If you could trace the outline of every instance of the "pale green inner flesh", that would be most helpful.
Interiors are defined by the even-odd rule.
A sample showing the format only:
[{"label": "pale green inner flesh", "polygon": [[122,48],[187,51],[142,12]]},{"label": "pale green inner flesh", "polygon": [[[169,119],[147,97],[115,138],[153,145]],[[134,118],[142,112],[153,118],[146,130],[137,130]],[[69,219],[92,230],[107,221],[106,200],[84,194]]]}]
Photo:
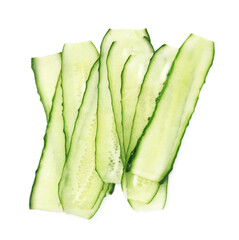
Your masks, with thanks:
[{"label": "pale green inner flesh", "polygon": [[138,100],[136,107],[132,128],[129,146],[127,152],[127,161],[137,142],[149,120],[152,115],[156,105],[156,99],[161,91],[164,83],[167,77],[167,75],[171,67],[173,61],[177,53],[177,49],[169,46],[168,45],[164,45],[155,52],[152,58],[142,85]]},{"label": "pale green inner flesh", "polygon": [[98,90],[97,86],[98,82],[98,61],[92,69],[90,77],[87,83],[87,87],[75,126],[69,151],[63,172],[59,190],[61,201],[64,211],[77,214],[79,209],[91,209],[93,208],[100,193],[103,187],[103,182],[95,170],[95,139],[97,123],[96,118],[97,102]]},{"label": "pale green inner flesh", "polygon": [[[213,42],[207,40],[193,35],[191,35],[185,42],[177,57],[169,77],[167,86],[157,106],[152,120],[139,144],[130,169],[131,173],[138,175],[151,180],[160,182],[168,173],[172,167],[172,165],[182,137],[192,113],[193,113],[198,96],[213,58],[214,50]],[[150,159],[150,165],[147,160]]]},{"label": "pale green inner flesh", "polygon": [[[163,83],[165,82],[168,73],[171,67],[173,61],[177,53],[177,49],[164,44],[163,46],[156,51],[151,59],[148,69],[143,82],[138,100],[134,118],[129,149],[130,154],[130,148],[132,151],[135,146],[144,129],[148,122],[148,120],[152,115],[156,105],[156,101],[155,100],[158,96],[163,87]],[[145,178],[139,179],[142,177],[132,174],[131,173],[131,177],[127,179],[127,197],[143,202],[145,202],[144,196],[140,190],[143,186],[137,186],[136,182],[145,183]],[[158,185],[154,181],[147,180],[147,184],[143,188],[147,188],[147,202],[152,199],[155,194],[156,185],[158,189]]]},{"label": "pale green inner flesh", "polygon": [[49,120],[46,132],[44,146],[39,166],[37,171],[35,180],[31,195],[30,206],[32,209],[36,209],[52,211],[60,211],[62,210],[58,195],[58,185],[61,175],[65,160],[65,139],[63,129],[62,106],[62,97],[61,78],[59,78],[57,85]]},{"label": "pale green inner flesh", "polygon": [[78,113],[78,110],[81,104],[86,85],[86,82],[89,76],[90,71],[93,65],[98,58],[99,55],[97,50],[92,42],[88,41],[89,42],[85,42],[70,44],[65,44],[63,48],[62,57],[62,77],[63,97],[64,107],[63,111],[64,123],[64,129],[66,136],[66,151],[68,152],[76,118]]},{"label": "pale green inner flesh", "polygon": [[37,89],[46,114],[47,121],[49,120],[49,116],[52,105],[52,102],[54,94],[56,89],[56,85],[58,80],[61,69],[61,53],[56,53],[58,54],[53,54],[48,56],[33,58],[32,61],[32,68],[34,72]]},{"label": "pale green inner flesh", "polygon": [[111,95],[110,95],[108,79],[107,75],[107,71],[106,60],[110,46],[115,41],[129,40],[137,38],[141,38],[144,36],[148,37],[147,33],[145,29],[141,30],[109,30],[105,36],[102,42],[101,47],[100,57],[99,76],[99,94],[98,99],[97,122],[96,149],[96,167],[97,171],[103,180],[104,182],[113,183],[120,183],[123,169],[124,155],[120,150],[120,146],[118,136],[116,130],[116,126],[112,106]]},{"label": "pale green inner flesh", "polygon": [[165,182],[161,184],[156,195],[154,197],[151,202],[147,204],[137,201],[130,199],[128,199],[129,202],[132,208],[136,211],[149,211],[162,210],[164,207],[166,202],[167,196],[167,188],[168,180],[165,180]]}]

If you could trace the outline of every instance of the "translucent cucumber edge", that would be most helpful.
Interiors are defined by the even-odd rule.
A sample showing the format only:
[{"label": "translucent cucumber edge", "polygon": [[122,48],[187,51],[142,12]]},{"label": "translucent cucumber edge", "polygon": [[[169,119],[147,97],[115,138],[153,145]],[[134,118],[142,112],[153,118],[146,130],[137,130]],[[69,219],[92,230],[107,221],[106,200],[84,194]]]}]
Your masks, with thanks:
[{"label": "translucent cucumber edge", "polygon": [[[156,99],[156,105],[155,110],[152,115],[142,134],[138,140],[136,145],[134,149],[131,153],[126,168],[126,172],[129,172],[133,164],[133,162],[138,150],[139,144],[142,138],[145,134],[155,114],[156,109],[159,102],[167,86],[169,77],[171,74],[174,68],[175,63],[177,60],[182,48],[183,48],[188,39],[195,35],[194,34],[190,34],[188,38],[187,38],[179,49],[176,55],[169,72],[167,76],[167,78],[163,86],[163,88],[159,95]],[[183,137],[190,122],[192,116],[194,112],[199,98],[200,92],[202,88],[206,81],[206,78],[210,69],[213,64],[213,62],[215,54],[215,44],[216,43],[212,42],[212,59],[204,77],[204,80],[199,90],[199,94],[198,95],[195,103],[194,108],[185,127],[184,131],[181,138],[177,149],[172,161],[170,168],[165,171],[165,173],[162,178],[163,179],[158,182],[162,182],[164,178],[168,176],[171,171],[172,171],[174,163],[181,145]]]},{"label": "translucent cucumber edge", "polygon": [[[85,91],[83,95],[83,96],[80,108],[79,107],[77,117],[76,119],[73,130],[72,137],[70,143],[69,151],[70,153],[72,143],[72,139],[75,131],[76,125],[77,119],[78,121],[79,113],[83,104],[85,100],[86,90],[87,92],[88,86],[88,82],[91,76],[96,64],[98,64],[99,60],[98,58],[93,65],[90,71],[88,78],[86,82],[86,86]],[[96,170],[97,175],[100,177],[100,178],[103,184],[101,189],[92,208],[94,208],[95,204],[96,204],[98,199],[99,199],[100,194],[101,194],[104,187],[105,182],[103,181],[101,177]],[[60,185],[60,184],[62,180],[62,175],[61,178],[58,184],[58,194],[60,202],[62,206],[63,211],[64,211],[64,207],[61,200]],[[67,157],[68,153],[66,155],[66,160],[63,167],[62,174],[64,170],[68,159]],[[63,106],[64,108],[64,103]],[[103,199],[102,200],[103,202]],[[99,206],[100,208],[100,205]]]}]

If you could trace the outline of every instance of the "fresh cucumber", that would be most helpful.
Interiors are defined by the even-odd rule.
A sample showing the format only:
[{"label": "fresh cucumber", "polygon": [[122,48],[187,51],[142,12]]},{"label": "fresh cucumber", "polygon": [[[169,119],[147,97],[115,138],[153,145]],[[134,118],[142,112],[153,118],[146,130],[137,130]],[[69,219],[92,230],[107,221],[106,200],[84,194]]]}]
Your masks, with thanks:
[{"label": "fresh cucumber", "polygon": [[31,66],[34,73],[36,86],[37,86],[37,90],[44,108],[47,120],[48,121],[49,120],[49,116],[52,105],[52,100],[56,89],[56,85],[59,78],[59,76],[61,69],[61,53],[56,53],[58,54],[54,54],[42,57],[32,58],[32,62]]},{"label": "fresh cucumber", "polygon": [[68,152],[70,144],[72,134],[74,127],[75,122],[85,89],[86,83],[91,69],[93,65],[98,58],[98,52],[96,48],[92,42],[88,41],[89,42],[83,42],[71,44],[65,44],[63,48],[62,55],[62,78],[63,100],[64,106],[63,111],[64,125],[64,129],[66,137],[66,153]]},{"label": "fresh cucumber", "polygon": [[166,81],[167,75],[171,67],[173,61],[177,53],[177,49],[167,45],[163,45],[157,50],[156,50],[151,59],[141,87],[136,107],[134,114],[132,128],[130,135],[129,146],[127,152],[127,161],[130,154],[135,147],[138,140],[152,115],[156,105],[156,99],[163,87],[164,82]]},{"label": "fresh cucumber", "polygon": [[[110,91],[111,95],[112,105],[116,126],[117,131],[122,152],[125,154],[124,150],[123,133],[122,125],[121,96],[121,76],[124,65],[127,60],[130,56],[135,56],[145,54],[152,54],[154,50],[147,37],[140,37],[140,38],[132,39],[130,42],[129,40],[113,42],[109,50],[106,62],[107,62],[108,78]],[[133,99],[134,95],[130,97],[129,102]],[[130,81],[132,79],[126,79]]]},{"label": "fresh cucumber", "polygon": [[[56,88],[55,94],[53,98],[51,111],[50,111],[48,123],[44,140],[44,146],[42,154],[38,168],[36,174],[30,198],[30,208],[51,211],[63,211],[59,200],[58,193],[58,183],[60,179],[65,160],[65,139],[63,129],[62,106],[62,98],[61,77],[59,77]],[[56,71],[57,69],[53,67],[52,69],[48,69],[47,71]],[[40,98],[45,99],[44,93]],[[44,92],[44,89],[41,90]]]},{"label": "fresh cucumber", "polygon": [[[130,153],[136,144],[139,138],[153,113],[156,105],[156,99],[163,87],[163,85],[167,78],[168,73],[170,69],[174,59],[177,53],[177,49],[167,45],[163,45],[155,52],[151,59],[141,87],[136,108],[131,132],[130,141],[128,152]],[[131,199],[146,203],[150,202],[157,192],[159,185],[159,183],[155,181],[151,181],[145,178],[132,174],[130,174],[130,177],[126,176],[130,173],[124,173],[124,177],[128,178],[123,182],[128,184],[122,187],[126,196]],[[145,192],[143,189],[147,189],[147,195]],[[129,158],[129,154],[127,154],[127,159]],[[127,188],[125,193],[125,187]]]},{"label": "fresh cucumber", "polygon": [[109,85],[107,71],[107,67],[106,62],[109,50],[111,46],[114,41],[132,41],[132,40],[144,37],[148,37],[147,29],[139,30],[114,30],[110,29],[103,38],[100,49],[99,72],[99,93],[98,97],[97,120],[96,151],[96,169],[99,174],[104,181],[110,183],[120,183],[123,169],[124,155],[124,151],[120,151],[120,146],[119,139],[117,134],[116,125],[113,112],[112,106],[111,95],[109,89]]},{"label": "fresh cucumber", "polygon": [[[98,60],[92,68],[87,84],[80,109],[77,117],[69,151],[59,185],[59,195],[64,211],[70,213],[81,215],[81,210],[90,210],[94,207],[104,187],[104,183],[95,170],[95,139],[97,123],[96,117],[98,90],[97,86],[98,84]],[[109,186],[107,188],[108,191]]]},{"label": "fresh cucumber", "polygon": [[152,201],[147,204],[137,201],[130,199],[128,199],[128,201],[131,207],[136,211],[149,211],[162,210],[164,207],[166,202],[167,196],[167,191],[168,179],[166,179],[160,186],[157,192],[157,193],[152,200]]},{"label": "fresh cucumber", "polygon": [[125,63],[124,67],[122,71],[121,95],[122,119],[123,136],[124,148],[125,153],[127,153],[130,137],[133,120],[137,103],[138,97],[143,80],[149,64],[150,59],[154,53],[153,49],[148,53],[144,53],[130,56]]},{"label": "fresh cucumber", "polygon": [[155,110],[151,119],[145,128],[143,133],[128,162],[127,171],[150,180],[161,182],[171,171],[184,134],[194,111],[199,95],[201,89],[204,83],[208,72],[212,64],[214,56],[214,43],[208,40],[202,38],[195,35],[191,34],[181,47],[175,59],[166,82],[162,91],[158,98]]}]

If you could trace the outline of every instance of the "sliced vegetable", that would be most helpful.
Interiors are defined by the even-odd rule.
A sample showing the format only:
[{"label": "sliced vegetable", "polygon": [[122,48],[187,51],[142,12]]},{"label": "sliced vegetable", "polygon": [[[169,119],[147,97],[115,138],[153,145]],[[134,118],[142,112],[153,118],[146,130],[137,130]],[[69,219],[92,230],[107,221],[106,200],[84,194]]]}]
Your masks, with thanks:
[{"label": "sliced vegetable", "polygon": [[145,129],[136,147],[129,160],[127,167],[127,171],[151,180],[160,182],[168,175],[171,170],[187,126],[192,115],[195,109],[199,94],[208,72],[212,64],[214,56],[214,43],[195,35],[191,34],[181,47],[176,57],[164,87],[157,101],[157,105],[152,117]]},{"label": "sliced vegetable", "polygon": [[[65,212],[81,215],[81,210],[89,210],[94,207],[104,187],[104,183],[95,170],[95,139],[97,123],[96,117],[98,90],[97,86],[98,84],[98,60],[94,65],[92,69],[88,80],[86,89],[75,125],[70,148],[59,185],[59,194],[62,205]],[[109,186],[107,188],[108,191]]]},{"label": "sliced vegetable", "polygon": [[132,41],[132,40],[144,37],[149,37],[146,29],[140,30],[110,30],[106,34],[103,39],[100,50],[99,75],[99,92],[97,114],[97,124],[96,147],[96,169],[99,174],[104,181],[110,183],[119,183],[121,179],[123,168],[122,160],[124,163],[124,151],[120,152],[120,148],[119,139],[117,134],[113,111],[112,106],[111,96],[110,94],[107,73],[106,59],[111,45],[114,41]]},{"label": "sliced vegetable", "polygon": [[[30,198],[30,209],[37,209],[49,211],[60,211],[62,210],[58,195],[58,183],[60,179],[65,160],[65,139],[63,129],[62,106],[62,97],[61,80],[60,76],[57,85],[55,94],[53,98],[53,102],[49,117],[49,119],[44,140],[44,145],[39,165],[36,174]],[[48,70],[51,71],[56,71],[56,67]]]},{"label": "sliced vegetable", "polygon": [[63,107],[64,129],[66,137],[66,153],[68,152],[70,144],[71,138],[78,112],[79,107],[80,107],[85,89],[87,79],[88,79],[90,71],[93,65],[98,58],[98,52],[93,43],[89,41],[87,42],[83,42],[71,44],[65,44],[63,48],[62,55],[62,79],[63,97],[64,109]]}]

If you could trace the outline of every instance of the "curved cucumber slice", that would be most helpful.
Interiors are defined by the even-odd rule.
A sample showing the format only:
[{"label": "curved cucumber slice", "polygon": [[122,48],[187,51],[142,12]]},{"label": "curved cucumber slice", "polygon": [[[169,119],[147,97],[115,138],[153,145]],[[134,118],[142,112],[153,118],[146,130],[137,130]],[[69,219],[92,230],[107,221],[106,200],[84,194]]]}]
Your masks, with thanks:
[{"label": "curved cucumber slice", "polygon": [[100,50],[99,69],[99,93],[98,97],[97,120],[96,150],[96,169],[99,174],[104,182],[113,183],[118,183],[120,182],[123,169],[122,160],[124,157],[120,151],[120,146],[116,128],[112,106],[111,97],[109,89],[109,85],[107,73],[107,68],[106,61],[107,57],[111,44],[115,41],[124,41],[144,37],[144,36],[148,37],[148,33],[145,29],[141,30],[110,30],[106,34],[103,39]]},{"label": "curved cucumber slice", "polygon": [[[123,131],[122,127],[121,96],[121,76],[125,63],[130,56],[136,56],[139,54],[153,54],[153,48],[148,39],[143,37],[140,38],[132,39],[131,41],[127,40],[123,41],[113,42],[110,48],[107,58],[107,65],[109,85],[111,96],[114,115],[116,126],[117,131],[122,152],[124,153]],[[133,98],[135,96],[131,96],[129,103]],[[129,78],[128,81],[132,81]],[[135,99],[137,99],[137,95],[136,97]],[[136,88],[137,90],[137,85]]]},{"label": "curved cucumber slice", "polygon": [[32,69],[34,73],[36,86],[37,86],[37,90],[44,108],[46,115],[47,121],[49,120],[49,116],[52,105],[52,102],[54,94],[56,89],[56,85],[59,78],[59,76],[61,69],[61,53],[56,53],[58,54],[54,54],[42,57],[32,58]]},{"label": "curved cucumber slice", "polygon": [[87,79],[88,79],[90,71],[93,65],[98,58],[98,52],[93,43],[89,41],[85,42],[70,44],[65,44],[63,48],[62,55],[62,79],[63,97],[64,109],[63,107],[64,129],[66,137],[66,153],[68,153],[69,148],[72,134],[74,127],[75,121],[77,117],[79,107],[80,107],[85,89]]},{"label": "curved cucumber slice", "polygon": [[[136,107],[134,119],[131,133],[131,137],[130,141],[129,152],[137,142],[144,129],[153,113],[156,105],[156,99],[161,91],[166,78],[177,52],[177,49],[164,44],[163,46],[156,51],[151,59],[141,87]],[[145,178],[139,179],[142,177],[131,174],[129,179],[127,176],[130,173],[123,173],[127,178],[127,197],[138,201],[147,203],[152,200],[159,186],[160,185],[156,182],[148,180],[146,182]],[[145,191],[142,191],[142,189],[147,189],[147,202],[144,197]],[[123,190],[125,191],[125,186],[122,186]],[[141,187],[144,182],[145,186]],[[137,185],[138,182],[141,185]],[[126,183],[126,179],[124,182]],[[128,195],[130,192],[130,196]]]},{"label": "curved cucumber slice", "polygon": [[133,200],[139,201],[142,203],[148,203],[152,200],[152,196],[156,195],[160,186],[161,185],[157,182],[154,182],[150,180],[146,179],[130,173],[127,173],[126,175],[127,191],[127,198]]},{"label": "curved cucumber slice", "polygon": [[130,199],[128,199],[128,201],[132,208],[136,211],[149,211],[162,210],[164,207],[166,202],[167,196],[167,191],[168,179],[166,179],[160,186],[157,193],[154,197],[150,203],[146,204]]},{"label": "curved cucumber slice", "polygon": [[[62,106],[62,97],[61,80],[60,76],[57,85],[55,94],[53,98],[53,102],[49,117],[49,119],[44,140],[44,146],[41,157],[39,165],[37,170],[35,180],[32,189],[30,200],[30,208],[51,211],[60,211],[62,210],[58,195],[58,183],[60,179],[65,160],[65,139],[63,129]],[[54,67],[53,69],[48,71],[55,71]]]},{"label": "curved cucumber slice", "polygon": [[129,158],[130,154],[135,147],[137,142],[139,138],[142,134],[144,129],[153,113],[155,109],[156,103],[156,99],[161,91],[163,87],[163,85],[167,78],[168,73],[171,67],[173,61],[177,53],[177,49],[167,45],[163,45],[156,51],[151,59],[145,76],[142,84],[137,103],[132,127],[129,146],[127,152],[127,159]]},{"label": "curved cucumber slice", "polygon": [[196,106],[200,91],[204,83],[208,72],[212,64],[214,56],[214,43],[195,35],[191,34],[181,47],[175,59],[163,90],[159,97],[156,108],[151,119],[145,129],[128,163],[127,170],[134,174],[147,178],[153,181],[162,181],[168,174],[171,170],[187,126]]},{"label": "curved cucumber slice", "polygon": [[97,89],[98,79],[98,60],[94,65],[92,69],[88,80],[86,89],[75,125],[70,148],[59,185],[59,195],[64,211],[78,215],[81,213],[80,209],[88,210],[93,208],[103,188],[104,184],[103,182],[95,170],[95,139],[97,123],[96,121],[97,99],[98,87]]}]

